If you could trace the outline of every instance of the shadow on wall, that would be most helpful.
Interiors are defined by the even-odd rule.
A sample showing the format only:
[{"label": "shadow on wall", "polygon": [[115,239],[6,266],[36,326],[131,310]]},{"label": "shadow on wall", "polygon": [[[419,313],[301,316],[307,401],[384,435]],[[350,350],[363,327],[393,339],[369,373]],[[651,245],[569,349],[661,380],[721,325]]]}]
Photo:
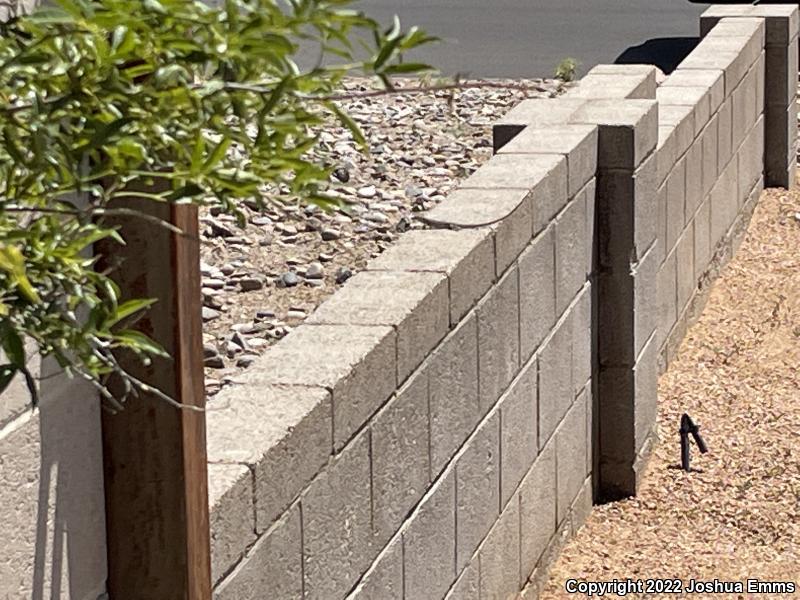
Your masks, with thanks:
[{"label": "shadow on wall", "polygon": [[[32,600],[93,600],[104,597],[106,572],[105,526],[100,429],[100,408],[92,389],[85,383],[56,374],[56,364],[42,364],[41,409],[12,436],[18,438],[10,449],[17,457],[3,456],[0,462],[10,480],[17,479],[18,484],[12,492],[16,497],[18,509],[26,505],[16,516],[18,531],[10,536],[11,548],[0,548],[0,556],[9,551],[14,563],[5,565],[13,569],[13,577],[26,589],[24,595]],[[4,539],[9,532],[3,531]]]},{"label": "shadow on wall", "polygon": [[616,64],[651,64],[656,66],[666,74],[672,73],[699,42],[699,37],[670,37],[668,38],[653,38],[639,45],[629,47],[614,60]]}]

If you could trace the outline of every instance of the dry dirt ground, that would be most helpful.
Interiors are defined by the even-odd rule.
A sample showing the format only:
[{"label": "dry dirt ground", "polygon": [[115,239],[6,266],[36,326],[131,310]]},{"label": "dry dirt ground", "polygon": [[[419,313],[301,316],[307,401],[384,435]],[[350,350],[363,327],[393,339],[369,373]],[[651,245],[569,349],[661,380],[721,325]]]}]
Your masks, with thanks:
[{"label": "dry dirt ground", "polygon": [[[739,581],[753,579],[800,582],[800,190],[774,190],[765,192],[755,212],[741,248],[713,286],[701,318],[686,334],[679,355],[659,381],[659,424],[661,440],[651,458],[640,495],[634,499],[595,507],[585,526],[565,548],[553,568],[542,598],[576,598],[563,590],[567,578],[608,581],[614,578],[668,578]],[[682,412],[688,412],[700,426],[710,452],[702,457],[693,447],[692,465],[701,471],[687,474],[676,468],[680,460],[677,428]],[[761,595],[699,594],[691,598],[771,598],[800,597],[798,593]],[[627,596],[632,597],[681,597],[675,594]]]}]

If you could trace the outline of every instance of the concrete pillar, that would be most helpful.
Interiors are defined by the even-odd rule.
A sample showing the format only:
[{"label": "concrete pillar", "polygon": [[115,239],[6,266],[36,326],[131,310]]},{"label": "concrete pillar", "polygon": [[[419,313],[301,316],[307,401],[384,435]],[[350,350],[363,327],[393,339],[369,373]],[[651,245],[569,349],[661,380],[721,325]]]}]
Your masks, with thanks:
[{"label": "concrete pillar", "polygon": [[702,37],[709,33],[722,18],[764,18],[766,26],[766,68],[764,85],[765,119],[764,173],[766,186],[790,187],[795,183],[797,140],[797,107],[796,102],[798,63],[798,9],[796,5],[768,4],[759,6],[739,5],[715,5],[706,10],[701,17],[700,29]]},{"label": "concrete pillar", "polygon": [[655,296],[657,266],[657,174],[655,150],[658,137],[658,106],[655,100],[591,100],[571,116],[571,122],[596,124],[599,128],[597,184],[595,218],[595,258],[597,318],[595,324],[597,347],[596,367],[598,371],[595,408],[595,496],[600,501],[622,498],[636,493],[642,467],[648,456],[655,423],[657,396],[657,356]]}]

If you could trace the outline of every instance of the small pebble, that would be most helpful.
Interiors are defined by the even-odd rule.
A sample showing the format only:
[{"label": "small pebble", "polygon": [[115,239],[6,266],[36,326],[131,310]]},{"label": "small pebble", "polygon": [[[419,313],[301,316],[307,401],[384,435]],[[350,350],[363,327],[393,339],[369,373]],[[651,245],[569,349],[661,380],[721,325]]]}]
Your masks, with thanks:
[{"label": "small pebble", "polygon": [[307,279],[322,279],[324,274],[324,270],[322,266],[319,262],[313,262],[309,264],[305,275]]}]

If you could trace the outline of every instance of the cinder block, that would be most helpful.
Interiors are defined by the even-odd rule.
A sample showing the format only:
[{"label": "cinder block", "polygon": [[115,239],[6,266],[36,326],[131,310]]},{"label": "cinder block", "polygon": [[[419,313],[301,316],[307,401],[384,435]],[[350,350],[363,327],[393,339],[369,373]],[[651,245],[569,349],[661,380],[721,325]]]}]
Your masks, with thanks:
[{"label": "cinder block", "polygon": [[496,260],[496,271],[499,275],[516,259],[531,239],[532,229],[531,205],[529,191],[522,189],[457,189],[436,207],[422,215],[422,220],[435,227],[442,227],[454,229],[483,227],[488,226],[494,231]]},{"label": "cinder block", "polygon": [[402,539],[398,538],[389,543],[377,558],[354,591],[348,596],[346,600],[403,600],[403,570]]},{"label": "cinder block", "polygon": [[463,569],[469,562],[473,554],[487,534],[499,515],[500,495],[499,415],[494,411],[480,426],[467,442],[464,449],[458,457],[455,468],[456,478],[456,571]]},{"label": "cinder block", "polygon": [[[679,67],[671,73],[661,85],[659,89],[665,89],[677,87],[682,89],[686,88],[688,98],[694,96],[699,99],[703,97],[690,90],[707,89],[710,114],[714,114],[723,102],[725,94],[724,81],[724,72],[718,69],[683,69]],[[678,102],[675,104],[686,104],[692,102]]]},{"label": "cinder block", "polygon": [[[711,109],[712,90],[708,87],[695,87],[685,86],[679,87],[677,86],[671,87],[662,84],[657,91],[657,98],[660,104],[667,105],[685,105],[692,106],[694,111],[695,132],[695,136],[699,133],[708,121],[713,112]],[[688,73],[693,70],[687,70]]]},{"label": "cinder block", "polygon": [[685,159],[681,159],[676,164],[672,171],[667,178],[667,215],[666,248],[667,253],[674,246],[684,226],[685,214],[686,163]]},{"label": "cinder block", "polygon": [[689,105],[671,104],[659,104],[659,127],[670,127],[675,129],[675,134],[677,146],[676,151],[678,158],[686,151],[693,142],[695,138],[695,115],[693,106]]},{"label": "cinder block", "polygon": [[697,282],[707,269],[711,258],[710,227],[710,213],[711,201],[709,196],[701,204],[695,215],[693,224],[694,234],[695,280]]},{"label": "cinder block", "polygon": [[765,185],[772,186],[788,187],[789,181],[788,177],[790,166],[793,171],[796,158],[791,155],[796,151],[797,129],[797,106],[794,102],[788,109],[784,110],[768,106],[765,118]]},{"label": "cinder block", "polygon": [[718,159],[718,117],[713,117],[702,133],[700,139],[702,147],[703,157],[703,196],[707,195],[716,182],[718,175],[717,169]]},{"label": "cinder block", "polygon": [[673,126],[661,126],[659,129],[659,141],[656,153],[657,175],[656,181],[659,186],[663,184],[669,174],[673,169],[679,157],[677,141],[676,130]]},{"label": "cinder block", "polygon": [[528,127],[501,149],[497,156],[505,154],[558,154],[566,156],[568,175],[568,197],[572,197],[595,175],[597,163],[597,145],[598,137],[597,126],[571,124],[569,125],[555,125],[544,128]]},{"label": "cinder block", "polygon": [[502,513],[487,537],[479,552],[480,568],[480,597],[488,599],[493,598],[500,599],[511,598],[515,596],[519,590],[517,578],[520,570],[520,523],[519,504],[515,497]]},{"label": "cinder block", "polygon": [[354,276],[336,293],[320,305],[306,322],[314,324],[388,325],[395,328],[397,336],[397,381],[403,382],[447,333],[450,323],[448,281],[442,273],[365,271]]},{"label": "cinder block", "polygon": [[657,277],[658,315],[658,325],[660,346],[666,341],[677,319],[677,266],[676,251],[672,250],[667,256],[660,268]]},{"label": "cinder block", "polygon": [[384,403],[396,389],[396,342],[394,329],[388,326],[316,325],[304,324],[294,330],[261,359],[255,369],[248,370],[241,378],[247,385],[262,386],[277,384],[324,387],[332,391],[334,443],[336,449],[340,449],[378,407]]},{"label": "cinder block", "polygon": [[305,582],[305,598],[324,600],[334,597],[343,597],[353,586],[372,561],[377,551],[372,545],[369,438],[369,433],[365,431],[354,439],[328,467],[318,475],[301,497],[303,528],[303,571]]},{"label": "cinder block", "polygon": [[480,600],[480,582],[479,559],[476,555],[465,570],[462,572],[445,598],[445,600]]},{"label": "cinder block", "polygon": [[582,197],[577,197],[568,204],[564,211],[560,214],[555,223],[555,235],[556,295],[556,314],[561,315],[586,280],[585,258],[587,254],[586,223],[586,204]]},{"label": "cinder block", "polygon": [[723,104],[718,114],[717,124],[718,130],[717,153],[717,173],[722,172],[733,156],[733,99],[728,97]]},{"label": "cinder block", "polygon": [[595,451],[595,442],[598,432],[597,423],[593,416],[596,411],[595,403],[596,399],[593,393],[593,381],[588,381],[582,393],[586,394],[587,419],[586,428],[587,437],[586,444],[586,473],[592,473],[594,469],[593,459]]},{"label": "cinder block", "polygon": [[632,269],[634,301],[634,331],[633,342],[634,356],[638,356],[645,343],[657,326],[658,317],[654,308],[657,304],[657,274],[659,265],[655,248],[651,247],[647,252]]},{"label": "cinder block", "polygon": [[633,371],[633,375],[635,379],[635,408],[636,440],[635,445],[637,457],[641,456],[657,418],[657,390],[658,382],[657,359],[658,351],[654,335],[645,346]]},{"label": "cinder block", "polygon": [[730,95],[731,91],[738,85],[747,71],[757,58],[761,50],[756,37],[749,39],[741,37],[728,37],[704,38],[698,45],[680,64],[680,69],[719,69],[724,71],[726,97]]},{"label": "cinder block", "polygon": [[738,188],[739,192],[738,197],[740,208],[746,198],[747,191],[751,190],[753,186],[763,175],[764,137],[764,120],[762,116],[747,136],[738,153],[738,171],[739,181]]},{"label": "cinder block", "polygon": [[584,104],[586,100],[569,98],[561,96],[557,98],[532,98],[523,100],[493,124],[493,146],[495,154],[522,130],[527,126],[540,127],[549,125],[566,123],[575,110]]},{"label": "cinder block", "polygon": [[556,321],[555,304],[555,242],[553,226],[540,233],[520,257],[518,265],[520,284],[520,339],[522,360],[527,360],[539,346]]},{"label": "cinder block", "polygon": [[[327,462],[332,450],[331,397],[328,391],[319,387],[261,385],[257,383],[259,373],[252,373],[257,376],[252,384],[230,386],[219,393],[215,400],[220,408],[206,412],[207,430],[207,455],[210,462],[245,465],[253,469],[257,512],[256,524],[250,523],[261,534],[277,519]],[[282,481],[280,486],[273,485],[275,481]],[[280,345],[273,349],[279,351]]]},{"label": "cinder block", "polygon": [[633,182],[634,199],[633,204],[635,230],[633,238],[636,255],[641,256],[652,244],[656,240],[658,220],[657,214],[658,210],[656,191],[658,187],[657,180],[657,163],[655,155],[651,155],[634,171]]},{"label": "cinder block", "polygon": [[572,329],[572,349],[573,391],[576,396],[591,377],[593,362],[593,353],[597,350],[593,348],[594,341],[592,319],[592,290],[591,283],[587,283],[581,291],[573,308]]},{"label": "cinder block", "polygon": [[519,335],[519,285],[518,270],[515,266],[508,272],[477,306],[479,371],[479,400],[482,414],[486,413],[497,400],[516,374],[520,364]]},{"label": "cinder block", "polygon": [[557,495],[557,521],[561,522],[567,515],[568,509],[577,496],[585,478],[588,474],[585,469],[586,455],[586,396],[581,394],[565,416],[556,433]]},{"label": "cinder block", "polygon": [[566,157],[559,155],[539,155],[539,162],[549,161],[552,168],[535,184],[530,193],[530,197],[533,225],[533,234],[536,235],[544,229],[563,208],[567,202],[567,194],[568,178]]},{"label": "cinder block", "polygon": [[372,494],[373,510],[373,528],[380,542],[390,539],[411,509],[424,494],[430,479],[429,448],[428,373],[424,370],[413,375],[375,417],[371,424]]},{"label": "cinder block", "polygon": [[412,230],[399,237],[394,244],[367,265],[367,270],[439,272],[447,275],[449,282],[450,310],[451,327],[459,322],[478,300],[492,286],[495,276],[494,240],[490,229],[486,227],[453,231],[441,229],[431,230]]},{"label": "cinder block", "polygon": [[658,135],[658,103],[653,100],[592,100],[576,110],[570,119],[572,123],[595,124],[599,126],[599,137],[598,166],[602,168],[635,168],[655,149]]},{"label": "cinder block", "polygon": [[208,475],[212,583],[216,583],[239,559],[256,538],[253,502],[253,479],[249,469],[242,464],[208,464]]},{"label": "cinder block", "polygon": [[702,155],[702,145],[699,143],[694,143],[690,148],[686,156],[686,198],[685,215],[687,223],[696,211],[703,197],[703,192],[702,169],[703,164]]},{"label": "cinder block", "polygon": [[[274,597],[290,600],[303,600],[303,554],[300,512],[296,504],[259,539],[236,568],[214,591],[214,600],[238,600],[244,598],[259,598],[267,588]],[[331,597],[314,595],[314,591],[306,588],[306,597]],[[329,581],[331,589],[336,588],[346,593],[335,581]]]},{"label": "cinder block", "polygon": [[656,86],[655,69],[650,65],[624,65],[624,69],[619,65],[599,65],[595,67],[580,80],[579,85],[569,90],[565,96],[572,98],[597,99],[651,99],[655,97]]},{"label": "cinder block", "polygon": [[579,492],[570,509],[570,518],[572,535],[577,534],[580,529],[585,523],[589,517],[593,506],[592,489],[592,481],[591,477],[587,477],[584,481]]},{"label": "cinder block", "polygon": [[572,403],[573,398],[572,371],[572,326],[571,319],[573,314],[569,313],[556,326],[550,338],[545,341],[539,359],[539,449],[543,448]]},{"label": "cinder block", "polygon": [[[716,26],[720,19],[731,17],[745,18],[749,20],[758,19],[764,19],[766,23],[765,30],[765,40],[767,44],[784,44],[797,35],[798,27],[798,19],[793,4],[785,5],[773,3],[773,4],[753,6],[749,5],[728,5],[718,4],[710,6],[701,16],[701,35],[704,36]],[[729,21],[734,19],[725,19]]]},{"label": "cinder block", "polygon": [[586,270],[587,276],[591,277],[595,270],[597,248],[599,241],[595,233],[597,227],[596,218],[597,190],[596,177],[584,188],[583,195],[586,206],[586,237],[587,241],[586,245]]},{"label": "cinder block", "polygon": [[711,239],[712,247],[721,241],[734,221],[738,210],[738,164],[736,160],[732,160],[726,169],[721,175],[711,194]]},{"label": "cinder block", "polygon": [[667,226],[667,186],[665,182],[658,189],[656,196],[658,211],[657,227],[658,235],[658,242],[656,248],[659,262],[663,262],[667,251],[668,251],[666,234]]},{"label": "cinder block", "polygon": [[427,600],[432,597],[441,598],[446,593],[455,577],[455,472],[448,471],[435,483],[410,519],[403,533],[404,556],[404,587],[406,600]]},{"label": "cinder block", "polygon": [[694,265],[694,229],[691,225],[684,230],[678,241],[676,248],[677,278],[677,307],[678,315],[682,313],[693,294],[696,287],[696,281],[694,277],[695,270]]},{"label": "cinder block", "polygon": [[521,555],[520,588],[527,581],[548,544],[556,529],[556,493],[555,488],[556,476],[555,441],[551,441],[542,451],[520,486]]},{"label": "cinder block", "polygon": [[429,377],[430,411],[430,426],[431,430],[430,447],[431,472],[434,477],[441,471],[475,426],[480,418],[480,405],[478,397],[478,358],[477,321],[473,313],[451,332],[429,359],[426,367]]},{"label": "cinder block", "polygon": [[538,364],[535,358],[525,366],[498,403],[500,415],[501,506],[505,507],[538,454],[538,398]]},{"label": "cinder block", "polygon": [[756,100],[756,109],[757,115],[763,115],[765,111],[765,96],[766,74],[766,52],[762,51],[756,64],[757,93]]},{"label": "cinder block", "polygon": [[768,106],[786,107],[793,102],[797,92],[798,55],[796,39],[792,45],[780,46],[767,46],[766,51],[766,68],[765,101]]}]

